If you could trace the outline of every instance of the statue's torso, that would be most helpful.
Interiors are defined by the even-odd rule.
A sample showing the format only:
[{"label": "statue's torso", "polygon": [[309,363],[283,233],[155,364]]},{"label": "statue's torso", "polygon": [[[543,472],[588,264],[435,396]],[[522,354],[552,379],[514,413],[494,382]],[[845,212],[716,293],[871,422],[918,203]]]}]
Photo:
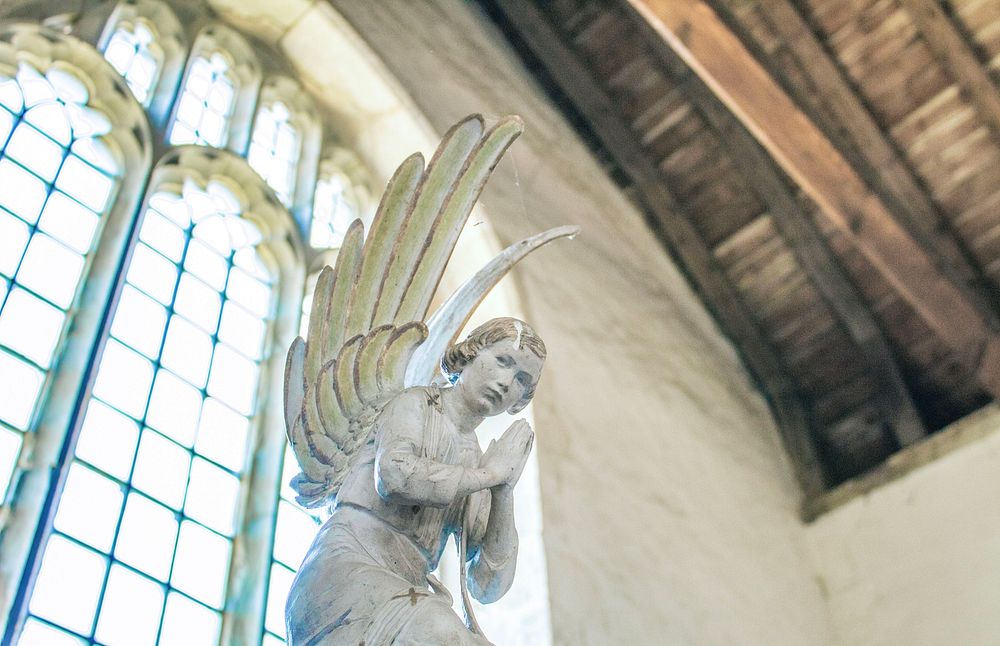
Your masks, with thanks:
[{"label": "statue's torso", "polygon": [[[447,538],[460,524],[463,500],[442,508],[417,505],[402,505],[386,501],[377,493],[375,471],[376,445],[373,440],[358,452],[338,493],[336,508],[347,505],[368,510],[378,518],[413,541],[427,558],[429,571],[435,569]],[[471,468],[477,467],[482,454],[475,435],[458,433],[433,402],[430,396],[427,403],[421,456],[440,463]]]}]

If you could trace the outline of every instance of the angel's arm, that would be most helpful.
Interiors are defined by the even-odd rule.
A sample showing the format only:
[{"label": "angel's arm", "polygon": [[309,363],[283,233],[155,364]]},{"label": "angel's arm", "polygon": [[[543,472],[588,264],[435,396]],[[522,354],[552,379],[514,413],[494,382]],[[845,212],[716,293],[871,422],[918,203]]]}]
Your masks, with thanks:
[{"label": "angel's arm", "polygon": [[438,507],[445,507],[457,499],[498,484],[501,478],[486,467],[472,469],[442,463],[422,455],[426,402],[424,392],[412,389],[401,394],[388,404],[377,421],[375,475],[376,489],[382,498],[392,503]]},{"label": "angel's arm", "polygon": [[467,556],[468,562],[467,579],[471,595],[482,603],[494,603],[507,592],[514,579],[518,547],[518,537],[514,520],[513,497],[513,486],[501,485],[490,490],[476,512],[470,538]]}]

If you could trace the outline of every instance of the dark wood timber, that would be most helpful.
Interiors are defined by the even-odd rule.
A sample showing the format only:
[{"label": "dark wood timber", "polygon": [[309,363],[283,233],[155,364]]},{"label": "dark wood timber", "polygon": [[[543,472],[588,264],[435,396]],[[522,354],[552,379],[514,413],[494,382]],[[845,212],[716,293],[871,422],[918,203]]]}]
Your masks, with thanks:
[{"label": "dark wood timber", "polygon": [[822,211],[823,215],[841,230],[939,338],[957,353],[995,397],[1000,391],[992,367],[981,362],[998,341],[985,318],[966,293],[942,275],[932,257],[914,240],[833,144],[801,110],[703,0],[630,0],[631,4],[741,122]]},{"label": "dark wood timber", "polygon": [[867,373],[875,377],[880,385],[882,414],[901,446],[906,446],[924,437],[927,433],[889,345],[871,312],[808,215],[797,201],[773,160],[700,79],[692,73],[675,54],[644,25],[640,24],[639,29],[649,41],[653,51],[674,77],[681,77],[685,95],[691,99],[706,120],[728,144],[730,152],[768,209],[773,221],[813,283],[842,323],[851,338],[861,351]]},{"label": "dark wood timber", "polygon": [[520,0],[495,0],[494,4],[545,68],[551,78],[575,105],[616,163],[632,182],[635,195],[648,212],[651,227],[678,259],[728,335],[732,338],[772,404],[783,438],[792,457],[799,480],[806,495],[811,496],[824,489],[824,480],[811,439],[812,431],[807,413],[785,368],[755,323],[751,313],[673,195],[667,190],[659,171],[649,159],[635,135],[621,117],[611,99],[538,8]]},{"label": "dark wood timber", "polygon": [[[998,321],[1000,298],[989,295],[988,282],[967,248],[921,184],[912,168],[895,147],[800,13],[788,0],[767,0],[756,4],[756,10],[772,31],[781,38],[796,62],[794,75],[773,57],[754,52],[770,74],[780,81],[807,114],[845,156],[866,182],[883,200],[893,214],[935,260],[942,271],[955,284],[968,292],[978,309],[995,325]],[[713,0],[711,4],[728,26],[745,43],[753,43],[753,37],[726,9],[719,0]]]},{"label": "dark wood timber", "polygon": [[990,127],[995,137],[1000,141],[1000,93],[990,77],[963,36],[958,31],[955,25],[942,8],[939,0],[901,0],[927,44],[943,62],[947,70],[978,111],[980,116]]}]

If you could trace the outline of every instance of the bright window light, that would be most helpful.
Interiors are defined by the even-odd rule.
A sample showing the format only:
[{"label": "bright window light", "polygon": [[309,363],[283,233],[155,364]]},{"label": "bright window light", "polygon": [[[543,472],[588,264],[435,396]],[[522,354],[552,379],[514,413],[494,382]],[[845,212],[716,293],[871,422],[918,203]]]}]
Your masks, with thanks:
[{"label": "bright window light", "polygon": [[226,143],[229,120],[233,109],[236,87],[230,73],[230,65],[221,53],[214,53],[208,56],[198,56],[191,60],[181,95],[177,105],[169,139],[172,145],[193,144],[221,147]]},{"label": "bright window light", "polygon": [[[241,523],[242,482],[250,447],[262,356],[273,308],[274,278],[253,246],[263,238],[258,230],[239,215],[240,202],[223,186],[213,183],[204,188],[188,182],[179,193],[159,192],[150,198],[110,328],[51,540],[58,546],[88,546],[107,556],[98,563],[109,575],[97,582],[101,603],[61,613],[43,595],[52,594],[52,588],[36,588],[31,609],[36,618],[99,643],[116,644],[163,643],[217,643],[234,539]],[[19,366],[21,353],[41,359],[49,342],[36,341],[38,348],[21,342],[7,354],[0,353],[0,398],[6,377],[4,362]],[[60,567],[83,568],[95,560],[83,548],[60,551]],[[5,410],[0,400],[0,417],[12,425],[24,422],[24,410]],[[0,314],[0,343],[22,325],[15,316],[9,326]],[[31,295],[30,308],[61,313],[48,302]],[[30,374],[16,375],[10,387],[31,388]],[[0,444],[0,450],[16,454],[20,447]],[[27,307],[15,299],[15,314]]]},{"label": "bright window light", "polygon": [[110,38],[104,52],[105,57],[124,78],[135,97],[144,107],[149,105],[162,63],[162,54],[155,42],[156,38],[153,29],[146,21],[138,21],[134,25],[120,24]]},{"label": "bright window light", "polygon": [[[0,75],[0,188],[0,245],[0,423],[0,491],[6,492],[16,469],[16,456],[11,460],[10,447],[20,447],[23,441],[13,435],[29,429],[44,399],[43,388],[49,371],[59,362],[58,349],[83,279],[87,255],[91,252],[100,222],[113,197],[121,167],[103,139],[110,129],[109,119],[87,105],[90,97],[86,85],[66,69],[54,67],[43,73],[27,62],[21,62],[14,76]],[[39,635],[48,630],[42,623],[35,630]]]},{"label": "bright window light", "polygon": [[310,228],[310,245],[315,248],[339,248],[351,222],[361,215],[357,197],[349,179],[341,173],[331,173],[320,178],[316,185],[313,203],[313,216]]},{"label": "bright window light", "polygon": [[248,154],[248,162],[275,191],[281,201],[287,206],[291,206],[300,152],[300,137],[298,131],[291,122],[292,114],[284,103],[277,101],[258,109]]}]

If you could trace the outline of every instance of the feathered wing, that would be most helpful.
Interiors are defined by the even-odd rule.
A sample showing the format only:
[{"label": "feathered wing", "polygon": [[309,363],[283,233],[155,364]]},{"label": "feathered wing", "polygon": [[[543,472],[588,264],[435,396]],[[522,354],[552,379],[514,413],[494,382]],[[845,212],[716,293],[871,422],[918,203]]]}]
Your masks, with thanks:
[{"label": "feathered wing", "polygon": [[[496,163],[524,127],[519,117],[507,117],[485,132],[482,118],[476,114],[455,125],[445,136],[426,170],[418,153],[404,161],[389,182],[366,241],[360,220],[350,226],[334,267],[324,267],[317,280],[306,341],[298,336],[288,352],[285,374],[285,419],[288,436],[302,471],[291,481],[301,505],[315,508],[333,500],[347,472],[352,456],[368,441],[375,416],[388,401],[406,386],[428,383],[434,372],[427,367],[437,360],[488,291],[517,260],[547,241],[576,232],[567,226],[515,244],[501,254],[441,307],[432,319],[432,333],[423,322],[446,265],[473,206]],[[430,337],[431,343],[413,365],[414,352]]]}]

